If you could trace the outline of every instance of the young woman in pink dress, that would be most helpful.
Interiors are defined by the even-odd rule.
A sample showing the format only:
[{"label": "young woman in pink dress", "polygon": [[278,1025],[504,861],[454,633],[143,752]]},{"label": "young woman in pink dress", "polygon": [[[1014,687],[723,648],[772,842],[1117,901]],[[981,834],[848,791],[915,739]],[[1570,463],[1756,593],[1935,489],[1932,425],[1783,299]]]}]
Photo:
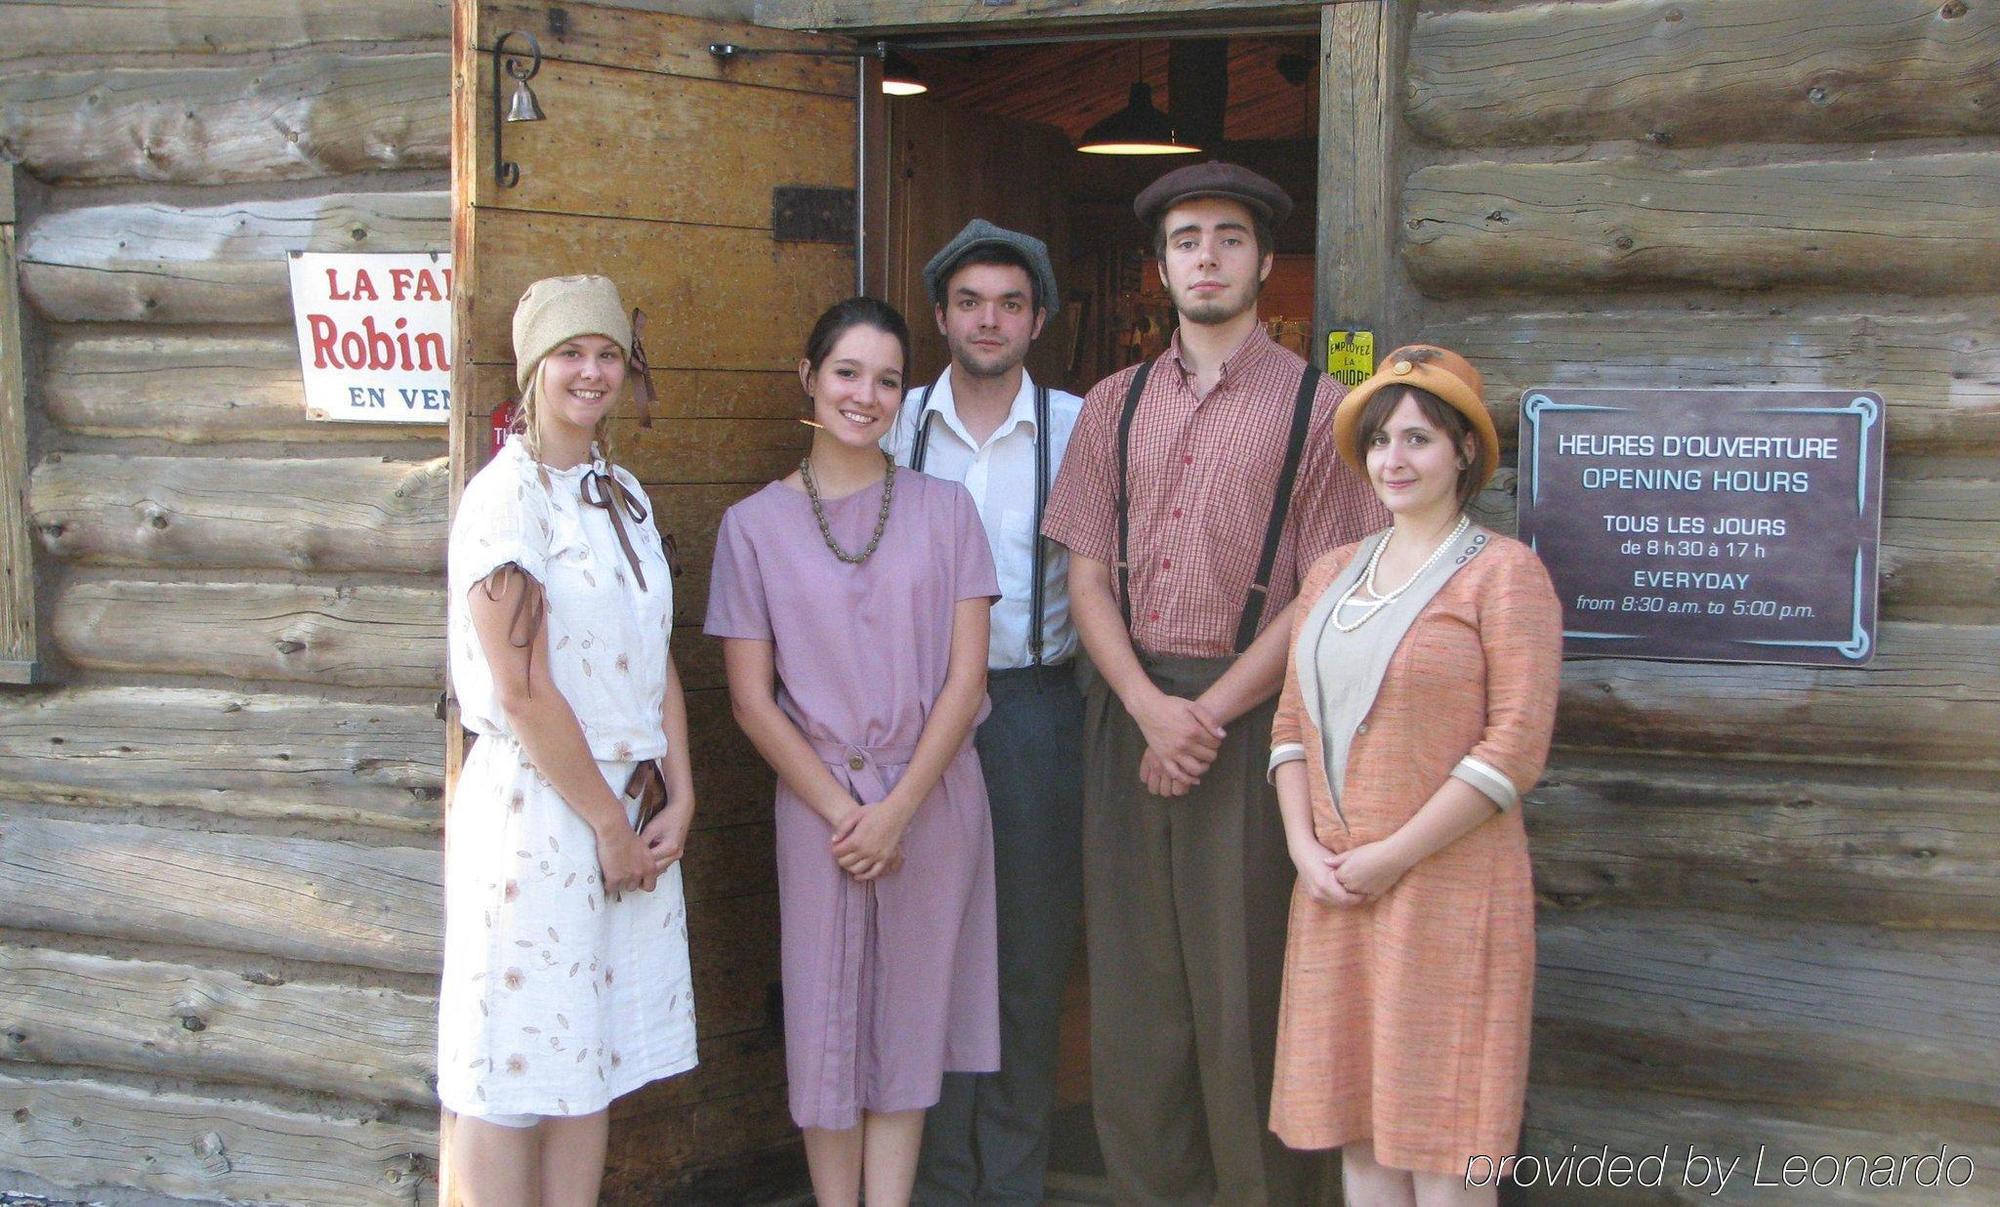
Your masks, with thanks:
[{"label": "young woman in pink dress", "polygon": [[984,712],[989,607],[999,591],[989,548],[972,498],[962,485],[896,468],[878,446],[898,412],[909,348],[905,320],[886,303],[856,297],[831,308],[814,327],[798,372],[811,403],[812,445],[799,470],[732,507],[722,520],[705,631],[722,639],[734,713],[779,777],[776,806],[785,1027],[791,1110],[804,1135],[817,1200],[826,1207],[853,1205],[864,1187],[871,1207],[909,1201],[925,1110],[939,1099],[944,1071],[989,1072],[999,1068],[998,1009],[990,817],[971,733]]}]

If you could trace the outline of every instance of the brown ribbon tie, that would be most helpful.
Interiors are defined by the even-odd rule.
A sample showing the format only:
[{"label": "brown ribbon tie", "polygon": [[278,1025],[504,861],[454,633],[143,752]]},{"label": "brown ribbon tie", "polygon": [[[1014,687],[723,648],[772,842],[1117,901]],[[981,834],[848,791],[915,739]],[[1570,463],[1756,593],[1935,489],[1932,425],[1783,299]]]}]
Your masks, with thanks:
[{"label": "brown ribbon tie", "polygon": [[581,484],[581,496],[585,503],[605,510],[610,519],[617,540],[642,590],[648,590],[638,555],[627,534],[621,514],[629,515],[633,522],[640,523],[648,519],[648,512],[620,483],[613,472],[600,471],[594,467],[584,473]]},{"label": "brown ribbon tie", "polygon": [[646,323],[646,316],[642,310],[635,307],[631,314],[631,346],[628,357],[631,394],[642,428],[652,427],[651,410],[657,396],[641,337]]}]

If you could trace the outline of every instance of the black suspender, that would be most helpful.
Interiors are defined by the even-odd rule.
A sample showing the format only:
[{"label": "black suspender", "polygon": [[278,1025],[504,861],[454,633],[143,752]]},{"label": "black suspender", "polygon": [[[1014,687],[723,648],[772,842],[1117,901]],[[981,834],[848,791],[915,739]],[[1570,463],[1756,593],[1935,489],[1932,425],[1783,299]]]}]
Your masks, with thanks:
[{"label": "black suspender", "polygon": [[1117,437],[1117,470],[1115,499],[1118,529],[1117,567],[1120,609],[1128,635],[1132,626],[1129,574],[1129,434],[1141,395],[1154,362],[1148,361],[1140,364],[1129,386],[1119,421]]},{"label": "black suspender", "polygon": [[[1036,383],[1034,396],[1035,418],[1035,490],[1032,539],[1033,544],[1030,604],[1030,627],[1028,645],[1034,667],[1043,666],[1044,638],[1044,606],[1046,567],[1046,543],[1041,533],[1046,501],[1050,489],[1049,428],[1050,391],[1046,384]],[[937,412],[930,404],[943,380],[943,375],[925,394],[910,455],[910,468],[922,473],[927,455],[932,416]]]},{"label": "black suspender", "polygon": [[1035,441],[1036,481],[1032,536],[1033,548],[1029,649],[1034,667],[1043,665],[1044,598],[1046,570],[1046,542],[1041,533],[1046,501],[1050,488],[1050,463],[1049,446],[1052,433],[1049,424],[1049,387],[1038,382],[1035,389]]},{"label": "black suspender", "polygon": [[[942,372],[939,379],[925,393],[923,403],[917,414],[915,434],[911,451],[910,468],[922,473],[927,453],[931,418],[936,411],[929,405],[946,378]],[[944,373],[949,372],[948,366]]]},{"label": "black suspender", "polygon": [[1250,588],[1236,636],[1236,651],[1241,654],[1254,640],[1267,601],[1270,579],[1291,503],[1318,383],[1319,371],[1308,363],[1303,375],[1296,401],[1283,464],[1280,473],[1255,579]]},{"label": "black suspender", "polygon": [[[1303,372],[1289,431],[1286,450],[1276,488],[1255,578],[1249,590],[1236,634],[1235,649],[1240,655],[1255,639],[1268,596],[1270,579],[1292,500],[1320,374],[1310,363]],[[1129,434],[1153,361],[1140,364],[1129,387],[1118,424],[1116,502],[1118,533],[1118,582],[1121,613],[1129,634],[1131,630],[1129,543]]]}]

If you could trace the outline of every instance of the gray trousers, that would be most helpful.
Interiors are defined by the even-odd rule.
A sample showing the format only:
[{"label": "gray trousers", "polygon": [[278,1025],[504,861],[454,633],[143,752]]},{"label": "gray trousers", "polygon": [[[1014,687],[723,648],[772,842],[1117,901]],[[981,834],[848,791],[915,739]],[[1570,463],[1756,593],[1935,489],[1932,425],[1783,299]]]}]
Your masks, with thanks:
[{"label": "gray trousers", "polygon": [[974,739],[990,798],[994,846],[1001,1020],[1001,1069],[993,1074],[946,1073],[940,1101],[926,1115],[915,1197],[918,1204],[1041,1203],[1054,1095],[1063,994],[1078,932],[1081,904],[1081,818],[1083,705],[1071,665],[991,672],[988,688],[992,709]]}]

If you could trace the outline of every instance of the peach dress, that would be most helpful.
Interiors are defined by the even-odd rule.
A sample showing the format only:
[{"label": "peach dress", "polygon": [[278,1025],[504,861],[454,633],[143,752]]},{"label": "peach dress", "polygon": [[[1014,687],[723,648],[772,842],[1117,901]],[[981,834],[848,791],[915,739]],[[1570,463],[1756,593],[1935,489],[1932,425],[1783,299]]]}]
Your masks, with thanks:
[{"label": "peach dress", "polygon": [[[1295,889],[1289,920],[1271,1127],[1291,1147],[1319,1149],[1372,1139],[1376,1160],[1393,1168],[1462,1176],[1474,1155],[1514,1154],[1526,1085],[1534,966],[1534,898],[1520,810],[1508,807],[1409,871],[1375,903],[1359,907],[1324,907]],[[1561,612],[1549,578],[1533,552],[1515,540],[1496,536],[1446,580],[1403,633],[1350,745],[1337,808],[1330,788],[1320,725],[1333,708],[1309,716],[1296,653],[1318,602],[1369,542],[1335,549],[1310,568],[1301,592],[1273,734],[1273,747],[1304,746],[1315,834],[1335,852],[1389,837],[1455,773],[1507,805],[1529,790],[1540,776],[1552,733],[1560,669]],[[1399,636],[1384,623],[1382,640]]]}]

